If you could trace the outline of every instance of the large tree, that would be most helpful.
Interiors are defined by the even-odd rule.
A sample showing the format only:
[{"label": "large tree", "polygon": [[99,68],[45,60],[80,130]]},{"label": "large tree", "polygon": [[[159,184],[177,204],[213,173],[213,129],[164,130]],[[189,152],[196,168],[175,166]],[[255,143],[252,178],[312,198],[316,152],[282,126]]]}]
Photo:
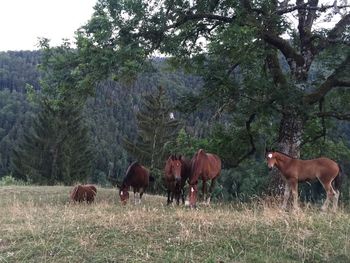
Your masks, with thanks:
[{"label": "large tree", "polygon": [[105,75],[124,76],[136,73],[147,64],[147,59],[158,53],[170,56],[175,65],[181,64],[185,68],[203,76],[205,83],[204,95],[193,101],[198,104],[205,99],[215,99],[218,112],[227,111],[232,113],[234,128],[220,137],[234,140],[241,137],[246,146],[232,151],[238,145],[222,139],[221,155],[226,159],[227,166],[235,166],[246,157],[254,153],[258,141],[276,142],[279,150],[296,157],[300,157],[300,149],[302,145],[326,136],[328,125],[327,118],[349,119],[349,104],[343,104],[350,95],[342,88],[350,86],[350,36],[349,32],[350,18],[345,0],[329,4],[316,0],[303,0],[289,1],[263,0],[259,1],[245,0],[222,1],[218,0],[197,1],[173,0],[156,1],[130,0],[99,0],[95,7],[95,12],[88,24],[80,29],[78,35],[78,45],[84,58],[98,57],[95,61],[100,65],[98,72]]},{"label": "large tree", "polygon": [[33,117],[32,124],[30,128],[21,138],[16,146],[13,150],[12,169],[15,176],[38,184],[54,184],[59,183],[70,184],[80,181],[85,181],[91,176],[91,166],[93,157],[88,130],[84,122],[83,111],[88,92],[82,82],[82,78],[78,67],[79,63],[75,50],[70,48],[69,43],[64,43],[60,46],[55,48],[50,47],[48,42],[45,38],[41,43],[43,49],[42,52],[41,70],[42,74],[41,83],[42,89],[39,94],[31,94],[34,100],[38,105],[38,114]]}]

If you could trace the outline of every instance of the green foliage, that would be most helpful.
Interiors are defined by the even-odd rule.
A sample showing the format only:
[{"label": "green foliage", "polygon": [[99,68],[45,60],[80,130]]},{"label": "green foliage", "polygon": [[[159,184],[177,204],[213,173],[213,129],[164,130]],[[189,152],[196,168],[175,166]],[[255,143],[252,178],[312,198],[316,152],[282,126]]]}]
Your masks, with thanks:
[{"label": "green foliage", "polygon": [[3,177],[0,179],[0,186],[9,186],[13,185],[22,186],[27,184],[27,183],[21,180],[19,180],[15,179],[12,175],[8,175]]},{"label": "green foliage", "polygon": [[59,183],[71,184],[77,181],[85,181],[90,173],[92,156],[87,135],[87,131],[83,124],[79,111],[75,111],[71,108],[65,108],[64,111],[58,111],[48,104],[43,103],[38,114],[34,119],[30,129],[20,140],[17,147],[13,150],[12,165],[13,173],[15,177],[37,184],[47,184],[51,185]]},{"label": "green foliage", "polygon": [[[61,46],[54,48],[50,48],[48,40],[44,39],[40,43],[43,49],[41,65],[42,75],[41,81],[42,89],[41,94],[34,99],[37,100],[39,111],[37,115],[33,117],[31,126],[23,136],[21,137],[13,151],[12,166],[15,177],[37,184],[53,184],[60,183],[71,184],[77,181],[84,181],[91,175],[91,167],[92,153],[90,147],[90,143],[87,129],[82,118],[82,113],[85,102],[91,88],[89,85],[83,85],[83,75],[79,68],[79,62],[75,51],[71,49],[69,43],[65,42]],[[27,85],[27,90],[29,98],[33,98],[33,88]]]},{"label": "green foliage", "polygon": [[129,153],[132,156],[142,164],[150,168],[151,173],[155,175],[158,181],[160,181],[162,176],[160,170],[164,169],[164,164],[166,159],[169,154],[166,150],[166,145],[175,140],[177,133],[178,127],[180,123],[170,115],[172,111],[171,106],[167,99],[163,88],[159,86],[157,93],[146,95],[143,100],[139,110],[136,114],[138,130],[137,131],[137,138],[134,142],[128,138],[124,138],[124,147]]}]

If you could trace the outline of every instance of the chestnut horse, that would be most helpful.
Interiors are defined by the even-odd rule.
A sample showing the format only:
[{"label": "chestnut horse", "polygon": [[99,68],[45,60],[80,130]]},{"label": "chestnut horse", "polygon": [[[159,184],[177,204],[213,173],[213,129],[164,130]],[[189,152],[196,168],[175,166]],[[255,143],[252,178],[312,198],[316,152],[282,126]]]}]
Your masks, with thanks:
[{"label": "chestnut horse", "polygon": [[121,184],[116,186],[119,188],[119,194],[122,204],[126,204],[129,198],[129,194],[128,191],[131,186],[133,188],[134,196],[134,204],[136,204],[136,193],[139,193],[139,201],[137,202],[141,203],[142,196],[145,190],[149,185],[149,181],[154,181],[154,179],[150,174],[148,170],[137,162],[133,162],[128,168],[126,172],[126,174]]},{"label": "chestnut horse", "polygon": [[[336,211],[339,195],[340,178],[341,168],[335,161],[324,157],[308,160],[302,160],[293,158],[283,153],[276,151],[266,151],[266,157],[267,163],[270,170],[275,166],[279,169],[283,176],[285,182],[284,201],[283,199],[282,209],[285,209],[291,192],[293,197],[293,205],[294,209],[298,209],[298,192],[297,190],[299,181],[303,181],[318,180],[323,186],[326,192],[327,197],[322,207],[322,210],[327,210],[331,198],[333,201],[333,210]],[[334,181],[335,190],[332,185],[333,180]]]},{"label": "chestnut horse", "polygon": [[81,202],[85,201],[88,203],[92,203],[94,200],[97,190],[95,186],[93,185],[76,185],[71,192],[70,197],[73,202]]},{"label": "chestnut horse", "polygon": [[182,199],[182,203],[185,204],[185,195],[184,188],[186,181],[189,177],[191,172],[191,166],[190,161],[186,159],[182,156],[171,155],[168,159],[166,163],[164,171],[165,171],[164,175],[165,183],[166,184],[168,197],[167,198],[167,203],[168,205],[173,202],[173,199],[175,195],[177,205],[179,205],[181,195]]},{"label": "chestnut horse", "polygon": [[[219,177],[221,170],[221,160],[217,155],[213,154],[207,153],[201,148],[194,156],[191,161],[191,175],[189,181],[190,189],[190,193],[189,197],[190,207],[192,208],[196,206],[197,193],[198,191],[197,187],[199,178],[203,181],[202,187],[203,197],[207,204],[211,203],[210,202],[211,194],[214,187],[216,179]],[[207,196],[207,191],[206,182],[211,179],[211,183],[209,191],[209,196]]]}]

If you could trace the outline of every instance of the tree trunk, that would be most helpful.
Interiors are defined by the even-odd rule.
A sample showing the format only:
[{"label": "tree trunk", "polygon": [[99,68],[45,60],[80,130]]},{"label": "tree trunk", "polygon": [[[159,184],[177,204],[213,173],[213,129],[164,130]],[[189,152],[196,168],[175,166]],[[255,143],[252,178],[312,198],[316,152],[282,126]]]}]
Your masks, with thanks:
[{"label": "tree trunk", "polygon": [[[303,118],[301,113],[296,112],[292,110],[284,112],[280,123],[278,143],[278,148],[277,150],[289,155],[294,158],[300,158],[300,147],[302,139],[302,135],[304,124]],[[282,175],[279,170],[275,169],[270,173],[272,174],[269,186],[269,192],[274,195],[279,195],[283,193],[284,187],[284,183]]]}]

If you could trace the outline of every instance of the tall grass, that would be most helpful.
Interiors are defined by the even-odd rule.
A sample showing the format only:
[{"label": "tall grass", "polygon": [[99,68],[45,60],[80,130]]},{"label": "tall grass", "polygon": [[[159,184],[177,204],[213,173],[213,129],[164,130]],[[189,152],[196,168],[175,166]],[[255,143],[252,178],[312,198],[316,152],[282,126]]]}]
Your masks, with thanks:
[{"label": "tall grass", "polygon": [[336,213],[321,213],[318,207],[305,207],[297,213],[280,211],[274,202],[259,200],[249,203],[214,204],[210,207],[200,206],[198,210],[191,210],[186,207],[165,206],[165,197],[145,195],[144,204],[135,206],[131,204],[120,206],[114,189],[98,189],[96,202],[92,205],[70,203],[68,197],[70,188],[61,186],[51,187],[16,186],[0,187],[0,262],[350,262],[350,219],[347,211],[341,210]]}]

